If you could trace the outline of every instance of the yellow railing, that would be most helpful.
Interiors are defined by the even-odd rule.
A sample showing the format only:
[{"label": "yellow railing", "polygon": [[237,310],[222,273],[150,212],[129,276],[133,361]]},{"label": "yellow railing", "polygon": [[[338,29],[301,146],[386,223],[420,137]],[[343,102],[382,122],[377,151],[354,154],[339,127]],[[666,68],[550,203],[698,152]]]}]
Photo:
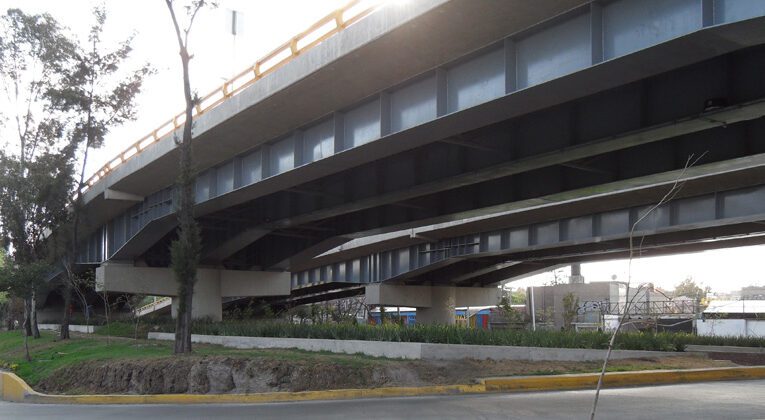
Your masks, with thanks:
[{"label": "yellow railing", "polygon": [[[332,12],[316,22],[307,29],[276,48],[255,62],[255,64],[223,83],[219,88],[200,98],[193,111],[192,118],[199,116],[214,108],[253,83],[269,74],[311,48],[366,16],[382,4],[385,0],[353,0],[342,7]],[[140,139],[107,163],[89,178],[80,193],[84,193],[104,176],[129,159],[140,153],[166,135],[171,133],[182,126],[185,121],[185,112],[181,112]]]}]

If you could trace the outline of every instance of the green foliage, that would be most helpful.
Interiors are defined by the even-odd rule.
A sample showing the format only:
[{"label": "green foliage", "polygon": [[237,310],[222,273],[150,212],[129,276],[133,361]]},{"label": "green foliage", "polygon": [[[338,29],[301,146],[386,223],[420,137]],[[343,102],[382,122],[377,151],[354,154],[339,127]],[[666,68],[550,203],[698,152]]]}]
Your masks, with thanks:
[{"label": "green foliage", "polygon": [[673,295],[675,297],[684,296],[692,298],[697,302],[699,302],[706,297],[707,293],[711,291],[711,287],[707,286],[703,288],[694,281],[692,277],[688,277],[676,286]]},{"label": "green foliage", "polygon": [[18,365],[15,372],[33,386],[56,370],[61,367],[88,360],[103,360],[127,358],[136,359],[170,355],[169,346],[165,343],[148,343],[136,345],[131,341],[123,340],[113,342],[109,345],[100,338],[85,338],[73,340],[56,341],[54,332],[43,332],[40,339],[34,341],[30,346],[35,355],[35,360],[31,362],[24,361],[21,349],[23,339],[21,331],[10,332],[0,332],[0,352],[7,361]]},{"label": "green foliage", "polygon": [[[585,332],[538,330],[487,330],[467,328],[456,326],[420,325],[406,327],[390,323],[379,326],[344,324],[295,324],[273,321],[253,321],[206,322],[195,321],[192,330],[196,334],[264,337],[303,338],[432,343],[573,348],[607,349],[610,334],[604,332],[590,331]],[[631,332],[618,334],[615,349],[666,351],[683,351],[688,344],[728,345],[754,347],[765,347],[765,339],[750,337],[710,337],[679,333],[670,333]],[[168,322],[150,326],[151,330],[173,332],[173,324]]]},{"label": "green foliage", "polygon": [[46,275],[50,272],[50,266],[42,262],[34,262],[26,264],[16,264],[12,265],[8,264],[0,266],[0,290],[12,296],[27,298],[31,296],[34,291],[39,291],[45,284],[44,280]]},{"label": "green foliage", "polygon": [[505,296],[503,296],[497,306],[502,311],[507,322],[517,324],[524,322],[524,318],[523,314],[516,310],[512,308],[511,299]]},{"label": "green foliage", "polygon": [[[189,218],[182,214],[179,217],[181,224],[178,237],[171,245],[171,254],[172,268],[175,274],[175,277],[179,284],[179,296],[190,295],[194,287],[201,248],[201,238],[198,226],[192,217]],[[184,302],[181,298],[180,303],[179,312],[183,312],[187,309],[183,306]]]},{"label": "green foliage", "polygon": [[6,118],[14,124],[0,125],[0,137],[7,146],[0,151],[0,224],[3,230],[4,245],[12,244],[15,263],[28,263],[46,256],[46,231],[52,229],[66,217],[65,207],[69,198],[76,146],[67,140],[67,116],[53,107],[55,87],[63,83],[62,72],[72,64],[75,56],[75,44],[65,35],[56,21],[49,15],[28,15],[17,9],[10,9],[0,20],[0,83],[10,101]]},{"label": "green foliage", "polygon": [[[57,341],[54,334],[50,332],[42,332],[42,337],[29,345],[37,356],[36,361],[30,362],[24,361],[21,347],[23,339],[20,331],[0,332],[0,366],[10,368],[32,386],[36,386],[41,380],[56,374],[57,369],[93,360],[135,360],[164,358],[172,355],[172,343],[160,341],[140,341],[120,339],[113,340],[108,345],[103,337],[94,336],[78,337],[68,340]],[[360,366],[368,366],[386,360],[354,355],[329,354],[324,352],[309,352],[285,349],[269,350],[244,350],[205,345],[197,345],[194,353],[201,356],[210,355],[227,355],[280,360],[305,360],[343,365]]]},{"label": "green foliage", "polygon": [[516,289],[511,291],[511,304],[513,305],[526,304],[527,296],[526,291],[522,288],[518,288]]},{"label": "green foliage", "polygon": [[135,322],[123,321],[112,321],[107,324],[100,324],[95,330],[94,334],[101,336],[119,337],[130,338],[146,339],[149,332],[153,330],[149,324],[141,322],[136,326]]},{"label": "green foliage", "polygon": [[572,292],[568,292],[562,299],[563,309],[563,321],[564,329],[571,330],[573,322],[576,317],[579,304],[579,299]]}]

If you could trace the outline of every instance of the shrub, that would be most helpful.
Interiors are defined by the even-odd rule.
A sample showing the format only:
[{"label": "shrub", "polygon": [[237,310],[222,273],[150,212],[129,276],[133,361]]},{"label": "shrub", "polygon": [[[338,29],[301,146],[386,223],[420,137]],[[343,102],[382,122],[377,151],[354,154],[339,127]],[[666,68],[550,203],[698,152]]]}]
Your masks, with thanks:
[{"label": "shrub", "polygon": [[[203,321],[195,321],[192,329],[195,334],[264,337],[329,339],[457,344],[494,345],[572,348],[605,349],[610,337],[609,333],[593,331],[583,332],[540,330],[536,331],[524,330],[496,330],[492,331],[454,326],[432,325],[418,325],[407,327],[394,324],[386,324],[378,326],[346,324],[293,324],[281,321],[260,321],[244,320],[219,322]],[[620,334],[617,338],[616,349],[667,351],[683,351],[688,344],[705,344],[765,347],[765,339],[738,337],[705,337],[679,333],[660,333],[631,332]],[[174,332],[174,324],[166,322],[149,326],[150,331]]]}]

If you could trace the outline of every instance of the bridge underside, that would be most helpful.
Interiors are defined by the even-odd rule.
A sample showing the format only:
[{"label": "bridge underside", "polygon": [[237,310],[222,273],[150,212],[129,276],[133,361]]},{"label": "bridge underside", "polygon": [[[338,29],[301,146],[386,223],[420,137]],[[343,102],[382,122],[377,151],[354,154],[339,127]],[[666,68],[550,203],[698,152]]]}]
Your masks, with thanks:
[{"label": "bridge underside", "polygon": [[[749,68],[765,66],[765,49],[758,48],[722,57],[545,110],[451,137],[284,191],[199,217],[206,245],[204,263],[235,269],[297,269],[312,257],[351,238],[489,213],[502,206],[574,191],[586,198],[587,188],[682,169],[690,157],[701,157],[699,164],[719,162],[765,152],[763,116],[765,91]],[[134,257],[156,267],[169,265],[168,244],[174,233],[170,232],[157,242],[156,233],[163,232],[161,219],[131,241],[154,245]],[[713,115],[703,115],[705,101],[716,98],[728,105]],[[647,204],[655,197],[643,197]]]},{"label": "bridge underside", "polygon": [[[281,271],[291,278],[286,292],[272,298],[297,303],[353,294],[372,283],[403,287],[441,287],[440,301],[449,302],[469,289],[491,287],[502,281],[571,262],[683,252],[763,242],[765,215],[765,18],[758,17],[724,25],[710,25],[619,56],[609,56],[596,30],[604,30],[601,3],[592,3],[521,35],[513,35],[374,95],[350,108],[340,109],[252,152],[202,172],[197,187],[197,212],[204,240],[202,265],[218,272],[266,273]],[[89,251],[89,263],[110,259],[164,271],[170,264],[169,244],[175,237],[172,190],[164,190],[142,203],[134,216],[113,220],[102,232],[108,251]],[[580,67],[564,70],[553,69],[541,80],[529,80],[535,45],[555,55],[555,44],[540,36],[553,28],[580,28],[586,35],[590,55]],[[408,126],[395,119],[402,103],[423,104],[429,115]],[[495,87],[496,91],[465,106],[456,105],[455,92],[463,87],[479,97]],[[352,140],[365,130],[365,121],[374,126],[375,135],[360,143]],[[244,184],[247,170],[257,164],[262,180]],[[469,77],[479,79],[483,90],[470,91]],[[320,132],[326,134],[327,143],[311,143]],[[626,2],[607,2],[613,12]],[[290,162],[282,171],[280,158]],[[669,193],[670,200],[654,208]],[[242,139],[251,134],[239,129]]]}]

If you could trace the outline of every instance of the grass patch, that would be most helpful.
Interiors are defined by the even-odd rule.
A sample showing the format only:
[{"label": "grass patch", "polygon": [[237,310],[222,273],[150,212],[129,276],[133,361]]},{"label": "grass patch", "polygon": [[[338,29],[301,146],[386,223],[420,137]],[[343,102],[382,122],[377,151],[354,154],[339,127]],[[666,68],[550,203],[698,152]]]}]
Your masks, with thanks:
[{"label": "grass patch", "polygon": [[[41,339],[29,339],[30,352],[33,359],[30,363],[24,360],[23,337],[21,331],[0,332],[0,363],[8,365],[17,365],[15,372],[32,386],[53,373],[57,369],[87,361],[112,360],[134,360],[173,357],[172,342],[159,341],[133,340],[118,338],[111,339],[108,343],[106,337],[74,335],[71,340],[60,340],[54,332],[41,332]],[[391,359],[373,358],[364,356],[335,354],[326,352],[311,352],[296,350],[250,350],[232,349],[214,345],[195,344],[194,349],[194,356],[215,356],[222,355],[235,357],[262,358],[275,360],[335,363],[339,365],[362,367],[383,363]]]},{"label": "grass patch", "polygon": [[20,331],[0,332],[0,352],[5,360],[18,365],[16,373],[33,386],[58,368],[89,360],[130,359],[139,359],[149,357],[167,356],[171,354],[171,349],[169,343],[140,343],[115,339],[109,343],[105,340],[98,338],[81,338],[59,341],[56,334],[52,332],[42,332],[39,339],[29,339],[30,352],[33,359],[30,363],[24,360],[23,337]]},{"label": "grass patch", "polygon": [[[325,366],[329,365],[330,369],[343,367],[358,368],[357,372],[370,372],[379,368],[405,368],[432,384],[466,383],[478,377],[524,375],[541,375],[595,372],[599,370],[600,362],[586,362],[522,361],[518,362],[472,361],[432,362],[377,358],[361,355],[336,354],[327,352],[312,352],[289,349],[233,349],[215,345],[195,344],[193,356],[199,359],[208,356],[224,356],[236,359],[259,359],[288,362],[282,366]],[[71,340],[59,340],[54,332],[43,332],[41,339],[29,339],[32,362],[24,361],[23,338],[20,331],[0,332],[0,365],[16,365],[14,371],[32,386],[37,386],[41,381],[54,375],[58,369],[74,366],[75,371],[81,363],[90,361],[129,360],[155,361],[165,359],[169,360],[188,356],[172,356],[172,342],[139,340],[112,337],[107,341],[106,337],[73,333]],[[703,358],[682,356],[654,359],[615,360],[609,367],[609,371],[630,371],[650,369],[665,369],[718,366],[722,363]],[[77,393],[77,388],[61,390],[66,393]],[[406,383],[395,386],[413,386]]]},{"label": "grass patch", "polygon": [[152,330],[152,326],[146,323],[139,323],[137,329],[135,324],[131,322],[120,321],[116,321],[102,326],[96,327],[94,334],[101,336],[106,336],[130,338],[146,339],[148,332]]}]

